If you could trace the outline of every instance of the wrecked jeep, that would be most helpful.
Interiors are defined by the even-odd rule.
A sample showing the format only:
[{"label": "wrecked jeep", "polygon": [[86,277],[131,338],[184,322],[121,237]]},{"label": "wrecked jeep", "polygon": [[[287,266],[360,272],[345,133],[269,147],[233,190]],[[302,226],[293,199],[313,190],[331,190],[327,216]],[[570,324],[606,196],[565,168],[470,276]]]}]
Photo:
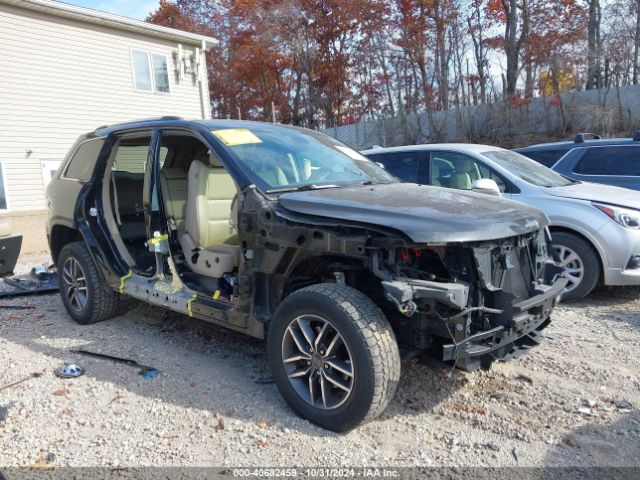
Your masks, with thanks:
[{"label": "wrecked jeep", "polygon": [[352,149],[323,134],[298,128],[242,121],[187,121],[172,116],[99,128],[79,139],[48,186],[50,248],[59,273],[62,300],[71,318],[86,325],[113,317],[131,304],[130,297],[267,340],[267,357],[276,384],[288,404],[300,415],[325,428],[343,432],[382,413],[394,394],[399,379],[401,354],[427,353],[463,369],[488,368],[493,360],[513,358],[537,344],[567,281],[551,259],[546,217],[538,210],[510,201],[467,192],[403,183]]}]

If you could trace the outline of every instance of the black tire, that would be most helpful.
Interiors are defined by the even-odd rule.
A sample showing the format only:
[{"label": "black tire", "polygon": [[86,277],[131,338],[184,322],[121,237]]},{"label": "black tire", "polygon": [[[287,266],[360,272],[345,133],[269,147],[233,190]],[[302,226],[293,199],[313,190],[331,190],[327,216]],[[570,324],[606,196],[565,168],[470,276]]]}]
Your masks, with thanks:
[{"label": "black tire", "polygon": [[562,297],[562,302],[574,302],[583,298],[593,290],[599,281],[601,274],[601,265],[599,257],[593,247],[586,241],[580,237],[574,234],[566,232],[552,232],[552,244],[556,247],[561,249],[564,247],[576,253],[583,267],[582,279],[576,286],[569,290],[566,290]]},{"label": "black tire", "polygon": [[[295,291],[282,301],[271,320],[267,344],[268,359],[276,385],[289,406],[302,417],[324,428],[338,432],[342,432],[373,419],[382,413],[394,395],[400,376],[400,357],[397,342],[391,326],[382,312],[365,294],[351,287],[327,283],[314,285]],[[285,334],[291,322],[303,315],[318,316],[329,321],[343,339],[352,358],[352,388],[343,403],[332,409],[325,409],[314,406],[297,392],[287,376],[283,356]]]},{"label": "black tire", "polygon": [[[93,324],[113,317],[121,313],[131,306],[131,302],[109,287],[96,267],[90,255],[82,242],[73,242],[64,246],[59,255],[57,265],[57,269],[61,295],[63,303],[68,313],[76,323],[83,325]],[[64,271],[66,262],[75,260],[81,269],[85,279],[86,291],[86,302],[83,308],[73,302],[70,298]]]}]

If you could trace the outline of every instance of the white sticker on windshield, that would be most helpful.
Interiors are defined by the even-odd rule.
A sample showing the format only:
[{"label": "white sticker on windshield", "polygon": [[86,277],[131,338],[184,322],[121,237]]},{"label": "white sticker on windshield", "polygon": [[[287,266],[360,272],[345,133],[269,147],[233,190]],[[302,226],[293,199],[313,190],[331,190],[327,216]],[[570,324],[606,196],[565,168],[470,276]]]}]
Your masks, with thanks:
[{"label": "white sticker on windshield", "polygon": [[355,160],[362,160],[366,161],[368,159],[365,157],[361,154],[353,149],[349,147],[337,145],[334,146],[334,147],[351,158]]}]

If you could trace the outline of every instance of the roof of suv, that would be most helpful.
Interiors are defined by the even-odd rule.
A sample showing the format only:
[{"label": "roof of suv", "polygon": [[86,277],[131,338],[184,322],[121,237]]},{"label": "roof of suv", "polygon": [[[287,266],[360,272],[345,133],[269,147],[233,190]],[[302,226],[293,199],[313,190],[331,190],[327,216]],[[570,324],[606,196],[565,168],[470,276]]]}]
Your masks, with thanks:
[{"label": "roof of suv", "polygon": [[633,137],[619,138],[602,138],[586,139],[584,136],[588,134],[577,134],[575,139],[572,141],[565,141],[544,143],[536,144],[514,149],[515,151],[520,152],[552,150],[558,150],[567,151],[574,148],[597,146],[623,145],[628,144],[635,144],[636,142],[640,142],[640,130],[635,133]]},{"label": "roof of suv", "polygon": [[96,135],[101,136],[106,136],[113,132],[117,132],[122,130],[169,127],[183,127],[187,128],[199,125],[209,128],[236,128],[247,127],[251,125],[259,125],[263,127],[268,126],[292,128],[307,130],[299,127],[281,124],[275,124],[242,120],[210,119],[200,119],[190,120],[177,116],[164,116],[137,120],[109,125],[99,126],[95,131]]},{"label": "roof of suv", "polygon": [[393,147],[377,147],[370,149],[359,151],[365,155],[370,155],[378,153],[383,153],[402,152],[420,150],[447,150],[470,151],[480,153],[492,150],[503,150],[502,148],[494,146],[480,144],[462,143],[438,143],[436,144],[421,144]]}]

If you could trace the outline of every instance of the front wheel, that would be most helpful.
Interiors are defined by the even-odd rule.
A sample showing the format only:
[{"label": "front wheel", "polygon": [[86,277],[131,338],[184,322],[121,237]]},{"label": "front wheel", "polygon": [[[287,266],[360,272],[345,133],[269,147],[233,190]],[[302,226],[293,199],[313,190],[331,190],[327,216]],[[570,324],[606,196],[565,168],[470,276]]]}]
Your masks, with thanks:
[{"label": "front wheel", "polygon": [[601,268],[599,259],[593,248],[584,240],[576,235],[565,232],[556,232],[552,234],[552,241],[553,247],[559,258],[561,265],[565,267],[565,275],[569,280],[562,297],[562,301],[571,302],[576,301],[581,299],[590,293],[597,284],[600,277]]},{"label": "front wheel", "polygon": [[286,297],[278,307],[271,321],[267,346],[269,362],[276,385],[286,401],[299,415],[324,428],[336,431],[345,431],[374,418],[384,411],[394,394],[400,377],[400,357],[394,333],[382,312],[366,295],[350,287],[333,284],[317,284],[299,290]]}]

